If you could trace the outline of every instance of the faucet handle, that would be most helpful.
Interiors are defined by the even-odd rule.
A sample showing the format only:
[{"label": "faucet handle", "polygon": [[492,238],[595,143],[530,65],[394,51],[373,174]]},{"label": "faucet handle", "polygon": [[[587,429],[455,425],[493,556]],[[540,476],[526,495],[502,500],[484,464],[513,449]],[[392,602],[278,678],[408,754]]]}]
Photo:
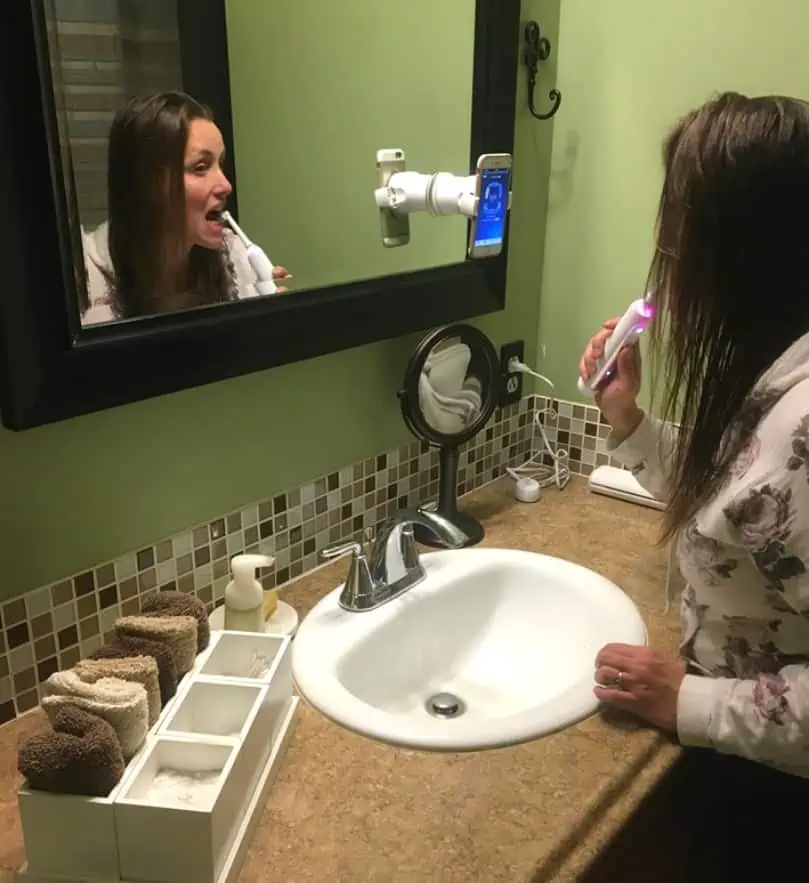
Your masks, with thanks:
[{"label": "faucet handle", "polygon": [[336,560],[349,554],[353,553],[355,557],[362,555],[364,551],[362,545],[358,542],[349,542],[324,549],[321,553],[322,558],[328,560]]},{"label": "faucet handle", "polygon": [[321,557],[327,560],[335,560],[350,555],[351,559],[349,570],[340,595],[340,605],[346,610],[361,610],[370,609],[375,602],[374,585],[367,559],[362,544],[355,541],[328,548],[321,552]]}]

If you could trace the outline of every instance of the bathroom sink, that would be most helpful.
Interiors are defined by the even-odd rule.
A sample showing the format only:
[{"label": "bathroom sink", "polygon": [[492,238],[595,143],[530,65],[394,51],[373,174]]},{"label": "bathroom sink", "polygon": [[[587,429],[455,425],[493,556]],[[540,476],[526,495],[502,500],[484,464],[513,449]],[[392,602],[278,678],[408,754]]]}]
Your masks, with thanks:
[{"label": "bathroom sink", "polygon": [[381,741],[414,749],[441,751],[469,751],[507,746],[544,736],[579,722],[597,710],[598,703],[593,694],[594,657],[607,642],[646,644],[646,630],[636,606],[618,586],[588,569],[551,556],[511,550],[478,548],[422,554],[426,578],[402,595],[371,611],[350,613],[339,606],[340,586],[322,599],[303,620],[293,645],[293,674],[300,693],[316,709],[345,728]]}]

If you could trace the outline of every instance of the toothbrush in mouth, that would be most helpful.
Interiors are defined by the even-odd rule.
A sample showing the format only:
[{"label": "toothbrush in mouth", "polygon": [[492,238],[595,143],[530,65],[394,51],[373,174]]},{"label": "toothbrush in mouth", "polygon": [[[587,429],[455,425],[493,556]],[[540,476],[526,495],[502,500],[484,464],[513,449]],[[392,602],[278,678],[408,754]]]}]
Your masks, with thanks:
[{"label": "toothbrush in mouth", "polygon": [[224,208],[219,214],[222,222],[230,228],[245,248],[248,261],[257,278],[255,285],[258,294],[263,295],[277,294],[277,287],[273,277],[273,265],[266,253],[256,244],[249,239],[228,210]]}]

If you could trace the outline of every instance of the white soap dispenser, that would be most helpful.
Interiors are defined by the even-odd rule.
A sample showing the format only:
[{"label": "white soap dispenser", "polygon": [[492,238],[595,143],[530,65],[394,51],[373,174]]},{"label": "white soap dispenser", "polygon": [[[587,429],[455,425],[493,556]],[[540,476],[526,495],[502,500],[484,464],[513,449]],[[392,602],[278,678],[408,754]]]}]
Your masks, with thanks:
[{"label": "white soap dispenser", "polygon": [[265,633],[265,622],[263,613],[264,593],[262,585],[255,577],[256,568],[273,566],[275,560],[272,556],[257,554],[240,554],[233,557],[231,562],[232,578],[225,588],[225,604],[224,629],[229,630]]}]

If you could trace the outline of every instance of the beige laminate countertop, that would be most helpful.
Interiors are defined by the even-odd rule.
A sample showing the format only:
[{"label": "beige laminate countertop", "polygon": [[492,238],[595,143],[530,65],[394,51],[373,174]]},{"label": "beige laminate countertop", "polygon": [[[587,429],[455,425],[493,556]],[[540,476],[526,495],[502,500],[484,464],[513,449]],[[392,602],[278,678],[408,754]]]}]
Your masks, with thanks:
[{"label": "beige laminate countertop", "polygon": [[[295,734],[258,826],[239,883],[559,883],[576,880],[679,755],[679,748],[652,730],[626,728],[597,716],[558,734],[517,747],[469,754],[417,753],[389,747],[345,731],[302,703]],[[679,633],[676,613],[663,616],[665,553],[655,544],[658,515],[652,510],[590,494],[584,480],[575,478],[563,492],[547,490],[538,505],[515,504],[505,480],[482,489],[464,499],[464,507],[482,519],[488,532],[483,544],[544,552],[588,566],[620,585],[641,608],[653,647],[675,654]],[[25,858],[14,792],[20,781],[16,768],[16,747],[19,737],[42,725],[37,711],[0,728],[0,882],[10,883]],[[344,577],[344,561],[301,578],[285,595],[303,615]]]}]

